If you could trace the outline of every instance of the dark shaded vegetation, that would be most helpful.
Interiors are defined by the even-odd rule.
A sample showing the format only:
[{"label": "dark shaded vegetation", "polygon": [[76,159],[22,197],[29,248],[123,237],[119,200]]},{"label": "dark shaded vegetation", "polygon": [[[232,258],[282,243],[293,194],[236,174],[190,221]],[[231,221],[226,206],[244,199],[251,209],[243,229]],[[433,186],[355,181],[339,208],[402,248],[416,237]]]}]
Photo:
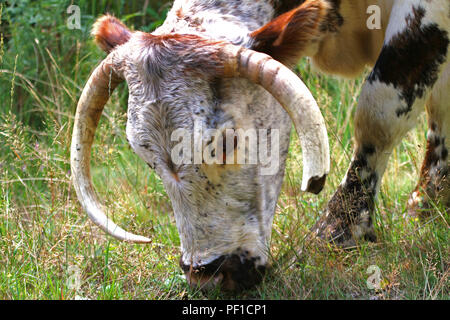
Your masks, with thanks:
[{"label": "dark shaded vegetation", "polygon": [[[2,22],[0,28],[0,32],[3,36],[3,51],[0,69],[15,70],[16,74],[16,82],[12,98],[13,104],[8,103],[7,93],[2,89],[11,88],[11,74],[7,72],[0,73],[0,86],[2,90],[2,111],[15,113],[18,120],[27,124],[37,130],[44,129],[46,121],[44,111],[37,106],[30,87],[41,96],[54,95],[56,89],[60,89],[55,82],[59,80],[73,80],[66,83],[65,91],[70,92],[82,85],[92,68],[105,55],[91,42],[90,31],[95,20],[100,14],[111,13],[117,16],[129,26],[140,30],[150,32],[163,22],[171,3],[163,0],[131,1],[60,1],[54,0],[40,1],[21,0],[17,1],[6,1],[3,5]],[[66,10],[73,2],[80,7],[81,15],[81,29],[69,30],[67,23],[70,15]],[[58,115],[54,115],[58,121],[62,120],[62,114],[68,110],[62,110],[60,101],[54,101]],[[50,68],[57,66],[59,72],[58,76],[66,79],[49,79]],[[60,99],[73,98],[61,95]]]}]

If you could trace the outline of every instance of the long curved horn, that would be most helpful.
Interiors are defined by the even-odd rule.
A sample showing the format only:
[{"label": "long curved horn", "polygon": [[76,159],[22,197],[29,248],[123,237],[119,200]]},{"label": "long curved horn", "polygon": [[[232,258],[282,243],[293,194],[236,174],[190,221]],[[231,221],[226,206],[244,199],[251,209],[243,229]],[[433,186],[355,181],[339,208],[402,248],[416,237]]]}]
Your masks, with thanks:
[{"label": "long curved horn", "polygon": [[139,243],[148,243],[152,241],[145,237],[135,235],[127,232],[118,226],[107,217],[102,206],[97,197],[91,180],[90,167],[90,155],[96,129],[104,107],[113,91],[123,80],[113,69],[112,58],[110,54],[94,71],[84,89],[77,107],[71,147],[71,168],[73,177],[73,181],[78,198],[82,206],[92,221],[103,230],[115,238],[128,242]]},{"label": "long curved horn", "polygon": [[226,77],[242,77],[262,86],[275,97],[293,121],[302,146],[303,158],[303,176],[301,190],[318,194],[322,190],[330,168],[330,159],[328,138],[325,123],[320,110],[313,96],[302,80],[286,67],[269,56],[252,50],[226,43],[221,52],[225,70],[224,71]]}]

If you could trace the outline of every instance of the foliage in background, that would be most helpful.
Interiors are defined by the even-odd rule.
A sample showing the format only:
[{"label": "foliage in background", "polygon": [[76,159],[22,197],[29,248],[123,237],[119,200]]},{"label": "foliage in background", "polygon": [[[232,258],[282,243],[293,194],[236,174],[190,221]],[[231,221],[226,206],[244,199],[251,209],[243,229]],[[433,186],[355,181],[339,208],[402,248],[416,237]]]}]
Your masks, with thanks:
[{"label": "foliage in background", "polygon": [[[120,18],[129,25],[145,31],[151,31],[163,22],[169,8],[169,2],[164,0],[130,1],[121,0],[111,1],[68,1],[52,0],[40,1],[19,0],[15,1],[7,1],[4,6],[1,32],[4,36],[6,50],[1,69],[16,70],[17,74],[21,78],[25,77],[30,82],[27,86],[22,81],[18,81],[14,96],[14,112],[20,120],[38,129],[43,129],[45,117],[42,112],[54,110],[58,113],[55,117],[60,122],[63,103],[67,98],[74,99],[71,94],[84,80],[90,71],[90,67],[96,64],[103,55],[95,46],[91,40],[90,33],[93,23],[99,15],[107,13],[120,13]],[[68,14],[67,9],[72,3],[79,6],[81,10],[81,30],[68,30],[67,25]],[[39,103],[46,106],[45,110],[36,105],[35,97],[29,92],[31,85],[34,92],[51,92],[51,97]],[[0,78],[0,87],[5,88],[9,87],[11,76],[3,74]],[[55,89],[64,84],[65,95]],[[6,104],[3,109],[8,112],[11,108]],[[59,72],[53,72],[52,68],[57,68]],[[90,66],[85,69],[82,65]]]},{"label": "foliage in background", "polygon": [[[131,245],[112,240],[89,222],[78,203],[70,182],[69,151],[74,114],[78,98],[89,75],[104,55],[90,40],[90,29],[96,17],[107,12],[113,13],[135,29],[150,31],[162,23],[170,5],[168,1],[149,0],[143,1],[89,1],[23,0],[0,3],[0,299],[72,299],[78,297],[94,299],[160,299],[205,298],[199,292],[188,288],[178,266],[179,240],[170,203],[159,179],[129,148],[125,136],[127,90],[124,84],[116,91],[105,109],[96,137],[92,158],[94,180],[100,197],[113,212],[114,220],[125,229],[151,237],[153,243],[147,246]],[[319,197],[300,193],[301,155],[297,138],[293,136],[283,189],[274,223],[271,247],[273,268],[261,286],[235,298],[288,299],[378,298],[423,299],[449,298],[449,251],[448,214],[439,207],[425,223],[404,219],[405,203],[415,184],[424,152],[426,126],[424,118],[393,153],[377,204],[375,219],[379,241],[375,244],[363,244],[354,251],[342,251],[305,240],[311,227],[342,178],[349,163],[352,147],[353,117],[363,78],[353,81],[337,79],[316,74],[304,59],[296,69],[317,99],[327,121],[332,154],[332,171],[325,190]],[[67,7],[72,4],[80,5],[82,15],[82,30],[69,30],[66,25]],[[382,271],[382,288],[376,292],[367,288],[367,268],[376,264]],[[213,293],[208,298],[223,298],[219,293]]]}]

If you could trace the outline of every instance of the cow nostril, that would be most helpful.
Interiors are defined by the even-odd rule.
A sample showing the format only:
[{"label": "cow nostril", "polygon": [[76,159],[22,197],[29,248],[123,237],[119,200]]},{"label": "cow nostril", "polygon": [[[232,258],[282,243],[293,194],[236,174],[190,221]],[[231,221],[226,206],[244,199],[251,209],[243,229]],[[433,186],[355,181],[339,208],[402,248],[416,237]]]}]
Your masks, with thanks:
[{"label": "cow nostril", "polygon": [[221,285],[224,279],[224,275],[222,273],[218,273],[214,275],[204,275],[193,273],[187,273],[186,276],[189,286],[194,289],[198,289],[206,291],[210,291],[215,289],[216,288]]}]

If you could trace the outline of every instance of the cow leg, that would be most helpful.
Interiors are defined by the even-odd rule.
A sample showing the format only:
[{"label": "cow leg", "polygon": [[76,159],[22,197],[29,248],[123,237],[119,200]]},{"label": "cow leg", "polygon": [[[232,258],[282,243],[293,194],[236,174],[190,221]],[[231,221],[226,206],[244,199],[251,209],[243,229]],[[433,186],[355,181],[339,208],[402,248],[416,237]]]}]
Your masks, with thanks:
[{"label": "cow leg", "polygon": [[450,62],[445,71],[436,84],[427,103],[428,125],[427,144],[427,148],[421,171],[419,182],[408,202],[408,214],[413,217],[424,217],[432,210],[434,206],[443,207],[448,209],[450,206],[450,179],[449,175],[450,167],[449,153],[450,147],[450,109],[448,108],[450,99]]},{"label": "cow leg", "polygon": [[449,37],[447,31],[449,27],[448,17],[441,14],[442,6],[450,7],[447,1],[426,2],[417,0],[395,2],[382,51],[372,72],[363,87],[355,117],[355,150],[347,174],[328,204],[324,214],[313,229],[319,237],[344,247],[354,246],[359,239],[375,240],[372,217],[374,202],[391,152],[409,130],[414,127],[417,118],[422,111],[434,85],[441,75],[448,57]]}]

